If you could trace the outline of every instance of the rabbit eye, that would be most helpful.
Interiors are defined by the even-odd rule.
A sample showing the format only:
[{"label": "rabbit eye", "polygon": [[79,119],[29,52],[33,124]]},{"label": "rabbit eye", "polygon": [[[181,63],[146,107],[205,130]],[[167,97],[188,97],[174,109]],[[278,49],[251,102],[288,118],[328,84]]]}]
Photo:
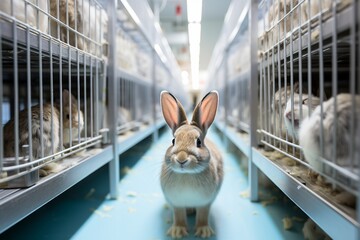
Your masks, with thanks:
[{"label": "rabbit eye", "polygon": [[69,119],[69,114],[68,115],[67,113],[66,118]]},{"label": "rabbit eye", "polygon": [[199,139],[198,137],[196,143],[198,148],[200,148],[202,144],[200,137]]},{"label": "rabbit eye", "polygon": [[172,144],[174,147],[175,143],[175,139],[176,138],[172,139]]},{"label": "rabbit eye", "polygon": [[304,105],[306,105],[308,101],[308,98],[307,98],[303,100],[302,103]]}]

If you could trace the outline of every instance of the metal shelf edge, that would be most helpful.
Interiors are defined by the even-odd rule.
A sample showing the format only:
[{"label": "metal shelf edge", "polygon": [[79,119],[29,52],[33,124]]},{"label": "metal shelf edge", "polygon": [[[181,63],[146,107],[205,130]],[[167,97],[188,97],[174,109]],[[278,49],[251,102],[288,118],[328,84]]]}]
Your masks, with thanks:
[{"label": "metal shelf edge", "polygon": [[153,125],[150,125],[138,131],[127,137],[122,138],[124,139],[119,139],[119,136],[117,143],[118,145],[117,150],[118,148],[118,153],[117,155],[121,154],[129,149],[134,146],[141,141],[152,134],[153,133],[155,129]]},{"label": "metal shelf edge", "polygon": [[230,127],[226,127],[226,130],[224,130],[225,128],[225,124],[221,124],[217,123],[219,130],[223,132],[228,139],[240,150],[249,158],[251,149],[249,143],[246,143],[243,138],[239,137],[237,131]]},{"label": "metal shelf edge", "polygon": [[64,170],[40,182],[33,186],[16,192],[0,202],[0,234],[6,230],[59,195],[89,175],[107,163],[112,159],[112,146],[107,146],[99,153],[85,159],[75,165]]},{"label": "metal shelf edge", "polygon": [[334,239],[357,239],[358,229],[359,226],[347,219],[335,210],[324,200],[309,189],[307,187],[290,176],[274,163],[261,154],[259,151],[254,148],[252,150],[253,161],[262,172],[267,176],[300,208],[310,217],[327,233]]},{"label": "metal shelf edge", "polygon": [[118,77],[123,78],[134,81],[135,82],[151,86],[152,80],[150,79],[148,79],[138,74],[132,73],[128,71],[121,68],[117,68],[117,75]]}]

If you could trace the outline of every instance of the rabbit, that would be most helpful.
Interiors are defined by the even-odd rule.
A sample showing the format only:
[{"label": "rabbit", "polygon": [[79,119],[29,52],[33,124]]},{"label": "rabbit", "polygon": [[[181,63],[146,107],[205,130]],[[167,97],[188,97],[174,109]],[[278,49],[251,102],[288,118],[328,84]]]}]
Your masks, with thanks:
[{"label": "rabbit", "polygon": [[[76,46],[75,41],[77,41],[77,47],[82,50],[86,51],[97,56],[100,56],[107,53],[101,52],[96,44],[100,44],[103,48],[107,43],[105,36],[107,32],[108,16],[105,10],[93,4],[88,0],[60,0],[59,11],[60,21],[66,24],[67,17],[66,16],[66,2],[68,2],[68,26],[73,29],[69,32],[69,39],[67,39],[67,31],[66,27],[60,26],[60,36],[58,36],[57,31],[58,24],[54,21],[51,21],[51,32],[52,36],[60,38],[63,41],[73,46]],[[58,0],[50,0],[50,11],[52,16],[57,17]],[[75,34],[74,30],[92,40],[85,39],[78,34]],[[76,4],[76,10],[74,9]]]},{"label": "rabbit", "polygon": [[[355,95],[355,111],[354,115],[355,119],[354,124],[354,133],[355,139],[351,139],[350,133],[351,129],[352,96],[349,94],[340,94],[336,96],[336,111],[334,114],[334,102],[335,98],[333,97],[323,103],[323,113],[321,116],[321,110],[320,106],[316,107],[310,117],[306,117],[300,125],[299,136],[299,142],[303,150],[306,161],[317,171],[329,174],[329,169],[322,166],[321,162],[318,159],[321,153],[320,138],[320,134],[321,122],[323,125],[323,138],[324,156],[321,157],[331,161],[334,155],[333,150],[333,130],[335,126],[334,120],[337,119],[336,144],[336,160],[335,164],[344,167],[349,166],[358,167],[359,165],[360,153],[359,149],[360,143],[360,95]],[[350,150],[350,144],[354,144],[354,158],[357,162],[351,161],[349,154]]]},{"label": "rabbit", "polygon": [[78,0],[78,6],[79,10],[83,12],[82,16],[83,24],[82,28],[82,32],[85,36],[89,37],[92,41],[87,40],[86,41],[86,49],[92,54],[100,57],[103,52],[100,52],[98,46],[94,44],[99,42],[102,46],[108,43],[105,38],[106,32],[107,34],[108,20],[108,16],[105,10],[99,7],[92,4],[87,0]]},{"label": "rabbit", "polygon": [[[54,104],[52,115],[51,113],[52,109],[51,104],[43,104],[43,136],[41,134],[39,114],[40,116],[40,106],[36,105],[31,108],[32,148],[32,156],[33,160],[41,158],[41,137],[43,140],[43,147],[44,157],[54,154],[60,150],[60,108],[59,104]],[[63,112],[62,116],[63,130],[63,144],[69,143],[70,123],[69,117],[71,111],[72,134],[74,139],[78,135],[78,131],[81,131],[83,126],[83,117],[82,112],[77,110],[77,101],[67,90],[63,90]],[[4,157],[14,157],[15,155],[14,119],[12,119],[6,123],[3,130],[4,134]],[[19,114],[19,155],[23,156],[27,153],[23,152],[22,146],[29,144],[28,139],[28,109],[24,109]],[[51,163],[44,166],[40,171],[40,176],[46,176],[57,167],[55,164]],[[71,106],[69,106],[69,99],[71,95]],[[51,119],[53,123],[53,127],[51,124]],[[80,117],[80,123],[78,120]],[[53,140],[51,138],[53,134]]]},{"label": "rabbit", "polygon": [[[287,102],[291,97],[291,87],[289,83],[286,88],[284,87],[281,88],[277,91],[275,93],[272,100],[271,107],[272,112],[270,121],[276,135],[280,137],[285,138],[286,134],[286,130],[285,125],[282,119],[283,119],[283,115],[286,107]],[[293,92],[295,93],[299,92],[299,84],[296,82],[293,86]],[[274,119],[274,115],[272,114],[275,114],[275,122]]]},{"label": "rabbit", "polygon": [[[41,32],[46,33],[48,32],[48,16],[28,3],[25,3],[25,0],[2,0],[0,3],[0,11],[1,11],[9,15],[14,16],[18,20],[28,24],[33,27],[38,28]],[[29,2],[37,6],[46,13],[49,13],[48,6],[48,0],[42,0],[38,1],[36,0],[26,0]],[[37,26],[37,18],[39,18],[39,22]],[[12,8],[13,12],[14,15],[12,15]],[[24,12],[26,8],[26,13]]]},{"label": "rabbit", "polygon": [[[82,7],[81,9],[78,3],[82,1],[72,0],[50,0],[50,13],[53,17],[57,18],[57,11],[59,10],[59,20],[66,25],[68,19],[68,27],[72,29],[67,30],[67,27],[60,25],[60,35],[58,35],[58,23],[52,20],[50,27],[51,27],[50,32],[52,36],[57,38],[64,42],[76,47],[76,40],[77,42],[77,47],[82,50],[87,51],[86,46],[82,37],[75,33],[75,29],[78,32],[83,33],[83,22]],[[75,11],[75,4],[78,7]],[[74,28],[76,24],[76,29]],[[69,36],[69,40],[68,38],[67,34]]]},{"label": "rabbit", "polygon": [[222,183],[224,173],[222,156],[218,149],[212,142],[205,138],[208,129],[211,125],[215,117],[218,104],[218,93],[214,91],[209,92],[194,109],[192,120],[188,122],[185,111],[180,102],[170,92],[162,91],[160,99],[163,115],[167,124],[172,130],[174,138],[171,146],[167,149],[162,167],[160,180],[162,190],[167,201],[173,207],[174,217],[174,221],[167,234],[174,238],[180,238],[187,235],[186,210],[196,208],[196,230],[195,235],[201,237],[209,237],[215,233],[209,225],[208,218],[211,205],[218,193]]},{"label": "rabbit", "polygon": [[[309,95],[304,93],[303,92],[302,97],[300,100],[300,95],[297,93],[293,93],[293,98],[294,102],[293,106],[294,108],[292,110],[292,99],[290,95],[289,98],[286,104],[286,105],[283,116],[284,116],[284,121],[285,125],[288,135],[297,141],[298,141],[298,133],[301,122],[319,105],[320,105],[320,99],[312,95],[311,96],[311,103],[310,100]],[[302,116],[300,116],[300,107],[302,112]],[[293,117],[295,119],[292,121]],[[311,106],[311,110],[310,112],[310,108]],[[292,124],[294,121],[294,125]]]},{"label": "rabbit", "polygon": [[[299,17],[299,12],[297,8],[294,7],[298,5],[299,0],[275,0],[270,7],[268,13],[268,20],[269,26],[274,28],[271,31],[273,35],[269,37],[270,42],[269,46],[271,46],[277,42],[285,38],[287,33],[291,31],[298,26]],[[285,24],[283,23],[285,19]],[[300,14],[302,14],[301,10]]]}]

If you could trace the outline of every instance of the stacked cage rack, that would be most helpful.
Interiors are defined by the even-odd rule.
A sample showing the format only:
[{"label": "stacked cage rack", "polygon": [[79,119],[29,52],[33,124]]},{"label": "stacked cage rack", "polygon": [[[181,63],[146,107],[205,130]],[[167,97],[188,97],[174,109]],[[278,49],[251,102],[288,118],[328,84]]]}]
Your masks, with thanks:
[{"label": "stacked cage rack", "polygon": [[[160,121],[155,117],[157,109],[156,105],[161,88],[171,88],[179,82],[177,66],[160,31],[154,24],[153,17],[149,5],[135,1],[56,0],[12,0],[0,2],[0,114],[3,126],[0,131],[0,233],[4,231],[105,164],[110,163],[110,195],[115,199],[118,193],[119,173],[119,155],[166,124]],[[165,84],[156,87],[155,63],[167,71],[162,80]],[[186,96],[182,87],[177,87],[177,95]]]},{"label": "stacked cage rack", "polygon": [[[251,199],[257,200],[257,167],[267,176],[316,223],[333,239],[358,239],[360,226],[359,195],[360,127],[359,68],[358,15],[359,2],[347,0],[329,1],[307,0],[266,0],[253,1],[249,4],[243,1],[242,11],[230,11],[226,19],[230,22],[235,17],[239,22],[232,27],[226,26],[218,44],[218,53],[213,55],[212,63],[226,62],[217,68],[217,72],[225,71],[225,88],[227,92],[223,103],[227,119],[216,124],[233,143],[248,156],[254,168],[250,168]],[[251,48],[247,61],[251,64],[248,68],[240,69],[239,73],[234,74],[235,69],[243,68],[243,55],[237,58],[235,53],[245,47]],[[248,132],[244,120],[240,118],[235,107],[239,107],[239,112],[251,118]],[[247,75],[250,82],[243,86],[233,84],[235,79],[240,82],[242,77]],[[247,43],[236,45],[244,39],[251,39]],[[233,1],[232,7],[239,6],[240,2]],[[220,41],[228,38],[232,41]]]}]

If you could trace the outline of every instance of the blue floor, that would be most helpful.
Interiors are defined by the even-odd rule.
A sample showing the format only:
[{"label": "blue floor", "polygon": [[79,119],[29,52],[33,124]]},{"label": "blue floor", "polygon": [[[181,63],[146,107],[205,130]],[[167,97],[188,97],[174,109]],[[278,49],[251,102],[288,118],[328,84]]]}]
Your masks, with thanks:
[{"label": "blue floor", "polygon": [[[145,140],[121,156],[122,177],[120,187],[120,197],[116,200],[108,199],[107,194],[109,190],[107,165],[100,169],[1,235],[0,239],[80,239],[108,239],[153,240],[171,239],[165,235],[172,222],[172,212],[166,203],[161,191],[159,181],[160,166],[166,149],[171,143],[170,131],[166,130],[155,144],[151,144],[151,138]],[[225,176],[222,188],[211,209],[210,220],[212,226],[216,233],[211,239],[227,240],[238,239],[303,239],[301,229],[306,216],[296,207],[275,187],[260,188],[261,200],[257,203],[250,202],[247,196],[248,183],[246,174],[240,164],[241,160],[235,150],[227,151],[220,137],[213,128],[208,135],[220,148],[224,155],[225,165]],[[282,219],[286,217],[293,219],[293,227],[289,230],[284,229]],[[194,216],[189,216],[190,234],[186,239],[194,239]]]}]

